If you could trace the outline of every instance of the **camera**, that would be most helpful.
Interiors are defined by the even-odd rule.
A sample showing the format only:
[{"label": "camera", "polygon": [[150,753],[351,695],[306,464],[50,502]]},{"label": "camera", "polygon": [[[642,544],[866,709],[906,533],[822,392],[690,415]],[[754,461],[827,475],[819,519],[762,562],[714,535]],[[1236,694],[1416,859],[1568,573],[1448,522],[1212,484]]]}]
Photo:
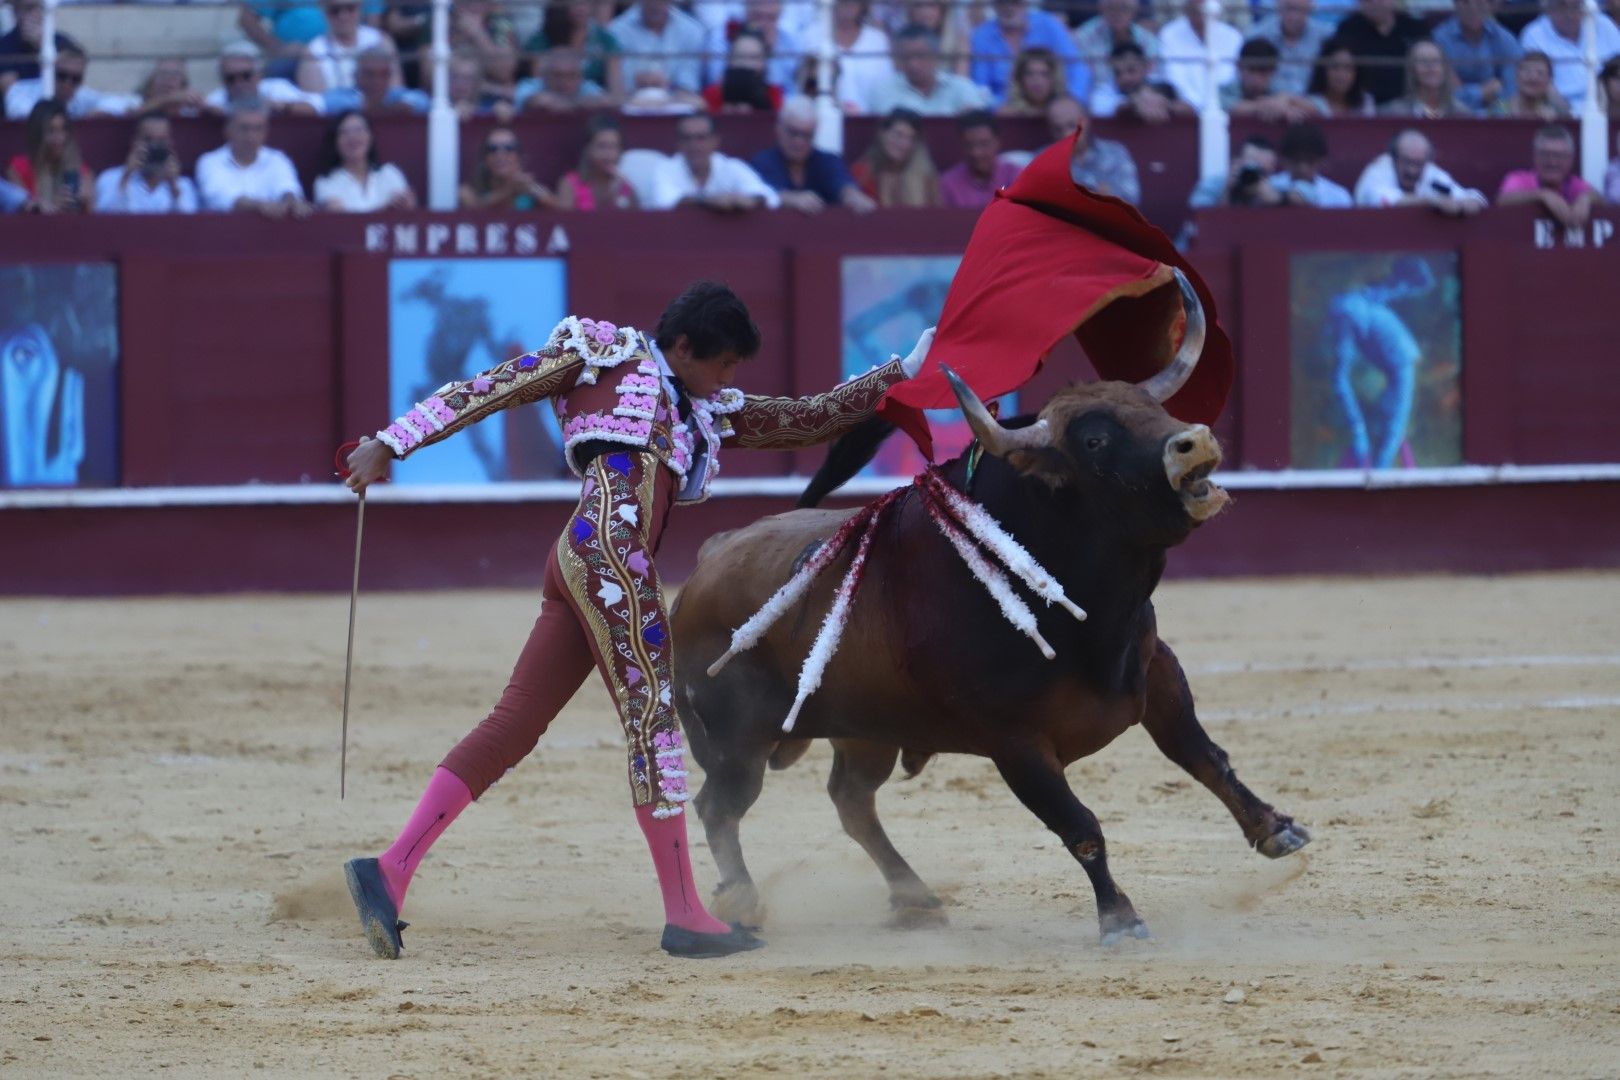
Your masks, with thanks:
[{"label": "camera", "polygon": [[1245,165],[1237,173],[1233,182],[1233,189],[1239,189],[1250,188],[1259,183],[1264,176],[1263,171],[1254,165]]},{"label": "camera", "polygon": [[170,154],[170,148],[165,144],[147,145],[144,155],[144,163],[147,168],[156,169],[167,164]]}]

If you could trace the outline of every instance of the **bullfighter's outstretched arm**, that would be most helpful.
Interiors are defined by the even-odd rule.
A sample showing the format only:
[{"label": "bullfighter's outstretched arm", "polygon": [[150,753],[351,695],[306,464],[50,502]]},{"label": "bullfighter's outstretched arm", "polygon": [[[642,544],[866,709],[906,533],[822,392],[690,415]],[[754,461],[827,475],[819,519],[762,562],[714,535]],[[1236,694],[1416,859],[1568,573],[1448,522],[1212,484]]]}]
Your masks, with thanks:
[{"label": "bullfighter's outstretched arm", "polygon": [[637,355],[642,348],[641,336],[632,329],[570,316],[558,324],[543,347],[502,363],[468,380],[448,383],[376,434],[399,459],[502,410],[532,403],[564,393],[581,383],[595,383],[598,370],[614,367]]},{"label": "bullfighter's outstretched arm", "polygon": [[741,409],[729,417],[735,434],[726,444],[755,449],[790,449],[815,445],[833,440],[872,415],[888,388],[906,378],[901,359],[895,359],[882,366],[839,385],[830,391],[801,398],[747,396]]}]

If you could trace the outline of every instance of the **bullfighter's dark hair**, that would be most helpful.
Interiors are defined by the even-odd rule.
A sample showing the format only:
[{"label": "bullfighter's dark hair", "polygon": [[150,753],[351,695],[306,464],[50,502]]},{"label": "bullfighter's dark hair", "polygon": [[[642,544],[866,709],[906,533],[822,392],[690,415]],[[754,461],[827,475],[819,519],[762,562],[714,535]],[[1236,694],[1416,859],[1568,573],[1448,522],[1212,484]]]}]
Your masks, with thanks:
[{"label": "bullfighter's dark hair", "polygon": [[744,360],[753,357],[761,347],[761,335],[745,305],[726,284],[710,281],[699,281],[692,284],[666,307],[657,324],[655,340],[661,350],[671,350],[680,336],[685,334],[695,359],[707,360],[731,351]]}]

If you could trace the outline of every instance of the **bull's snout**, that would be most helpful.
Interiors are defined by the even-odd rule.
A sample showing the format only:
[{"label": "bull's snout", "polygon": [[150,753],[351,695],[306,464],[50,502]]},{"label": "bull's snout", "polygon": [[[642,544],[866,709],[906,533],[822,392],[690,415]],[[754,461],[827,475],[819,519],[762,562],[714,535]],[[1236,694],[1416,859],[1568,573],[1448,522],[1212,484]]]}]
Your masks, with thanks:
[{"label": "bull's snout", "polygon": [[1189,516],[1199,522],[1206,520],[1224,507],[1229,497],[1223,489],[1209,480],[1209,476],[1220,463],[1222,454],[1219,444],[1207,426],[1198,424],[1171,435],[1165,443],[1164,462],[1167,479],[1172,489],[1180,493],[1183,505]]}]

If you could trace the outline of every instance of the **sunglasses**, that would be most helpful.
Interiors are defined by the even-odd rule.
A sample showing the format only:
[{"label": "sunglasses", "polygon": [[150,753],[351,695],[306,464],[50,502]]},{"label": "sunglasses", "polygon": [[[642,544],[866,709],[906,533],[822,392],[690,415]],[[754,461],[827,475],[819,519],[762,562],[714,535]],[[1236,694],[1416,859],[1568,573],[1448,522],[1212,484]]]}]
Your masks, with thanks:
[{"label": "sunglasses", "polygon": [[815,128],[806,129],[793,127],[784,125],[781,129],[784,136],[801,139],[813,139],[815,135]]},{"label": "sunglasses", "polygon": [[58,83],[82,84],[84,77],[83,73],[69,72],[58,69],[55,78]]},{"label": "sunglasses", "polygon": [[485,153],[517,153],[519,149],[517,142],[493,142],[485,145]]},{"label": "sunglasses", "polygon": [[227,71],[222,74],[222,80],[227,83],[232,83],[250,81],[254,78],[254,72],[250,69]]}]

